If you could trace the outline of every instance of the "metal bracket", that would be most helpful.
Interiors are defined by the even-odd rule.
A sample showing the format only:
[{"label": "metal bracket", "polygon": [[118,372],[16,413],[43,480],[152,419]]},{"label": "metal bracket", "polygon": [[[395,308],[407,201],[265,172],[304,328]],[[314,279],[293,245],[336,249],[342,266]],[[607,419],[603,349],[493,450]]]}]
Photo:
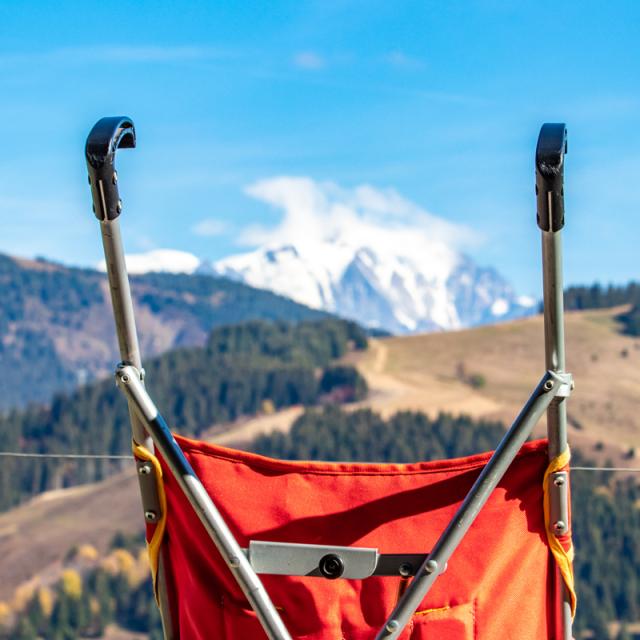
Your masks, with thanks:
[{"label": "metal bracket", "polygon": [[158,521],[162,516],[162,512],[157,489],[157,478],[155,468],[151,462],[143,460],[136,460],[136,465],[145,521],[152,524]]},{"label": "metal bracket", "polygon": [[415,575],[424,561],[427,554],[380,554],[377,548],[350,547],[340,546],[287,543],[262,541],[250,541],[248,549],[243,549],[251,565],[258,574],[322,577],[329,579],[343,578],[348,579],[363,579],[373,576],[399,576],[406,577]]},{"label": "metal bracket", "polygon": [[568,481],[568,473],[563,471],[551,473],[549,477],[550,507],[550,522],[554,535],[559,536],[568,533],[569,529],[569,516]]}]

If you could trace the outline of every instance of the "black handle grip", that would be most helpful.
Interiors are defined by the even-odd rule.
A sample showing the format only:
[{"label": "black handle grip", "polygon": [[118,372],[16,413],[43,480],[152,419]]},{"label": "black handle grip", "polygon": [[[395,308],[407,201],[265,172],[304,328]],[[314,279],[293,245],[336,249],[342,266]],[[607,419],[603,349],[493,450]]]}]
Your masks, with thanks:
[{"label": "black handle grip", "polygon": [[135,129],[131,119],[123,116],[101,118],[94,126],[88,136],[85,148],[85,152],[93,200],[94,212],[97,218],[102,221],[116,219],[121,212],[122,204],[119,196],[115,166],[115,153],[118,148],[134,148],[136,144]]},{"label": "black handle grip", "polygon": [[564,227],[564,157],[567,152],[567,131],[564,123],[546,123],[541,127],[536,150],[536,178],[537,220],[538,226],[544,231],[558,231]]}]

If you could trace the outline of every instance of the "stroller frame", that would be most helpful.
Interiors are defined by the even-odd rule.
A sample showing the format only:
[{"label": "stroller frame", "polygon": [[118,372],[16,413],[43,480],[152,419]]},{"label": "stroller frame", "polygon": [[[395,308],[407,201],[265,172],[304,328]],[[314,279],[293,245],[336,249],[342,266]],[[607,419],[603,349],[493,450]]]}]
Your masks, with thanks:
[{"label": "stroller frame", "polygon": [[[152,453],[156,447],[260,620],[267,637],[273,640],[292,640],[290,635],[257,574],[311,575],[331,579],[341,578],[362,579],[375,575],[414,576],[378,633],[375,640],[394,640],[398,637],[464,537],[542,415],[546,412],[550,461],[567,449],[566,400],[573,388],[572,376],[565,371],[561,229],[564,225],[564,157],[567,149],[565,124],[544,124],[540,131],[536,152],[537,222],[542,234],[543,291],[546,371],[431,551],[424,554],[380,554],[377,549],[251,541],[248,549],[241,548],[172,435],[169,428],[144,386],[144,376],[118,218],[122,210],[115,167],[116,149],[136,147],[136,135],[132,120],[126,117],[109,117],[99,120],[88,135],[85,151],[95,214],[99,220],[121,360],[116,371],[116,382],[128,400],[133,441]],[[550,521],[557,536],[569,533],[569,478],[565,470],[549,474]],[[157,490],[156,468],[145,460],[136,460],[144,517],[150,525],[160,520],[163,506]],[[160,552],[157,577],[157,595],[166,640],[178,639],[179,634],[172,619],[163,560]],[[572,611],[569,590],[561,580],[554,581],[559,587],[556,599],[563,640],[572,639]]]}]

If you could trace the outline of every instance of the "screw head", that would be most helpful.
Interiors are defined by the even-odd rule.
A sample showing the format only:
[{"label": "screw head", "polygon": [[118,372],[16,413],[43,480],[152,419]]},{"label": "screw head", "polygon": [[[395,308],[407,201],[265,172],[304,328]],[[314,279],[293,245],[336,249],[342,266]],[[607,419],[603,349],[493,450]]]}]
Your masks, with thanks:
[{"label": "screw head", "polygon": [[412,567],[409,563],[405,563],[401,565],[400,564],[399,570],[398,568],[399,574],[403,577],[409,577],[412,573]]},{"label": "screw head", "polygon": [[151,464],[147,462],[138,467],[138,473],[141,475],[147,475],[151,473],[152,469]]},{"label": "screw head", "polygon": [[388,632],[392,633],[393,632],[399,628],[399,622],[396,620],[392,620],[387,623],[387,624],[385,628]]},{"label": "screw head", "polygon": [[146,521],[152,523],[156,522],[157,518],[158,517],[156,512],[152,510],[148,510],[144,512],[144,516]]},{"label": "screw head", "polygon": [[565,480],[564,476],[558,476],[553,481],[555,486],[559,487],[564,485],[565,484]]}]

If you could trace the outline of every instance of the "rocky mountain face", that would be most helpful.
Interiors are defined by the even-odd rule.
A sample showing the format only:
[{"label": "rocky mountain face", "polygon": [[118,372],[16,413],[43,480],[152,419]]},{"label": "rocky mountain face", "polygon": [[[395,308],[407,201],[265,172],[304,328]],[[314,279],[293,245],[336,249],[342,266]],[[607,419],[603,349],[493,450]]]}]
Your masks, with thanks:
[{"label": "rocky mountain face", "polygon": [[531,299],[517,295],[511,286],[495,269],[479,266],[467,256],[438,243],[426,248],[423,256],[418,257],[404,254],[403,247],[384,248],[368,247],[339,241],[299,246],[288,245],[264,248],[227,258],[210,265],[202,264],[200,269],[285,295],[303,304],[355,320],[365,326],[397,333],[409,333],[438,330],[451,330],[520,317],[533,311],[536,303]]}]

